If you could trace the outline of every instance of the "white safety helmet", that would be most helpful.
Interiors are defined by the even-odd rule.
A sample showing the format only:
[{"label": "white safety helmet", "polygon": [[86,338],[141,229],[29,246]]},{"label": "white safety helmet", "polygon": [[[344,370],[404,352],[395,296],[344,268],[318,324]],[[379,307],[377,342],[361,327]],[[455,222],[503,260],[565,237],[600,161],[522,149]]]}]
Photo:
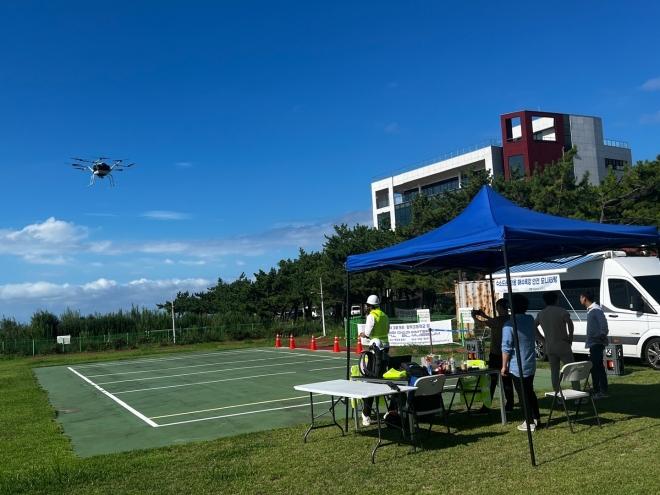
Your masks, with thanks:
[{"label": "white safety helmet", "polygon": [[380,349],[383,349],[384,347],[384,346],[381,340],[377,338],[375,338],[370,340],[370,345],[372,346],[374,345]]},{"label": "white safety helmet", "polygon": [[370,295],[367,300],[366,304],[373,306],[378,306],[380,302],[378,296],[374,295]]}]

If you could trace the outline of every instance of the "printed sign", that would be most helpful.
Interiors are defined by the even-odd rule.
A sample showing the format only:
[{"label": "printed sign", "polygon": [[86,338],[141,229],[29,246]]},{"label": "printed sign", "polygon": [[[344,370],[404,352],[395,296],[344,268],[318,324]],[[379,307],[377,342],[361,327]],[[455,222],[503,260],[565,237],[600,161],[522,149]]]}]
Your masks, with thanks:
[{"label": "printed sign", "polygon": [[458,309],[460,320],[459,318],[459,323],[461,322],[464,324],[473,324],[474,320],[471,314],[473,308],[460,308]]},{"label": "printed sign", "polygon": [[[559,274],[551,274],[549,275],[524,277],[522,276],[517,276],[511,277],[511,284],[513,293],[528,292],[537,292],[544,291],[561,290],[561,287]],[[501,278],[494,281],[496,289],[500,292],[508,293],[508,288],[506,278]]]},{"label": "printed sign", "polygon": [[397,318],[410,319],[422,323],[426,323],[431,321],[430,310],[428,309],[403,309],[395,308],[395,314]]},{"label": "printed sign", "polygon": [[70,346],[70,340],[71,336],[69,335],[65,335],[67,336],[57,336],[57,343],[60,344],[69,344]]},{"label": "printed sign", "polygon": [[453,341],[451,324],[452,320],[446,320],[422,323],[390,324],[390,329],[388,338],[390,346],[418,345],[441,344],[452,343]]}]

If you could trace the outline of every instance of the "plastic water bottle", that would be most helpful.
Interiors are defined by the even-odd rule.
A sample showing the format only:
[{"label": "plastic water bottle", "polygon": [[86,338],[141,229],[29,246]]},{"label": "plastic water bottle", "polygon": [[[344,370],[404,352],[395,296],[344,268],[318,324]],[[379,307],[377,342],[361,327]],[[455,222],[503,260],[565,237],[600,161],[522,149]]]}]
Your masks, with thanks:
[{"label": "plastic water bottle", "polygon": [[453,374],[456,370],[456,365],[454,356],[452,354],[449,361],[450,363],[450,369]]}]

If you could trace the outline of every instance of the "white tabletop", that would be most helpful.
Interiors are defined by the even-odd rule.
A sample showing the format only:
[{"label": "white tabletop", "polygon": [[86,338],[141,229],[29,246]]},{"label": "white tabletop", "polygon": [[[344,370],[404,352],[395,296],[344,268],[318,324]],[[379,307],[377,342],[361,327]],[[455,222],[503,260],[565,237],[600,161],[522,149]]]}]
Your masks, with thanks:
[{"label": "white tabletop", "polygon": [[300,391],[348,398],[359,399],[392,395],[401,392],[408,392],[416,389],[416,387],[399,385],[399,392],[384,384],[379,384],[357,381],[353,381],[342,379],[336,380],[313,383],[294,386],[294,389]]}]

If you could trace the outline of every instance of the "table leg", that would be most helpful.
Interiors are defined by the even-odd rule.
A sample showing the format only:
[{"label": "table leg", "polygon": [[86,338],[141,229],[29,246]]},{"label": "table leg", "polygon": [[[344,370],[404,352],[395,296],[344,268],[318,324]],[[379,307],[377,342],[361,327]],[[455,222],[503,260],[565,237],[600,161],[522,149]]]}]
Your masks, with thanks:
[{"label": "table leg", "polygon": [[375,464],[375,455],[376,451],[380,446],[382,442],[381,431],[381,423],[379,411],[379,398],[377,397],[374,401],[376,405],[377,419],[378,438],[378,442],[374,449],[373,449],[371,457],[372,459],[372,464]]},{"label": "table leg", "polygon": [[[339,428],[342,433],[342,436],[344,436],[344,431],[339,423],[337,423],[335,413],[335,407],[337,403],[341,401],[342,398],[340,396],[335,402],[334,396],[331,396],[331,403],[330,408],[326,411],[320,414],[316,415],[314,414],[313,393],[310,392],[311,425],[307,430],[304,436],[304,443],[306,443],[307,437],[311,430],[321,428],[335,426],[335,425]],[[316,426],[315,421],[316,419],[329,413],[331,413],[333,421],[332,424]]]}]

